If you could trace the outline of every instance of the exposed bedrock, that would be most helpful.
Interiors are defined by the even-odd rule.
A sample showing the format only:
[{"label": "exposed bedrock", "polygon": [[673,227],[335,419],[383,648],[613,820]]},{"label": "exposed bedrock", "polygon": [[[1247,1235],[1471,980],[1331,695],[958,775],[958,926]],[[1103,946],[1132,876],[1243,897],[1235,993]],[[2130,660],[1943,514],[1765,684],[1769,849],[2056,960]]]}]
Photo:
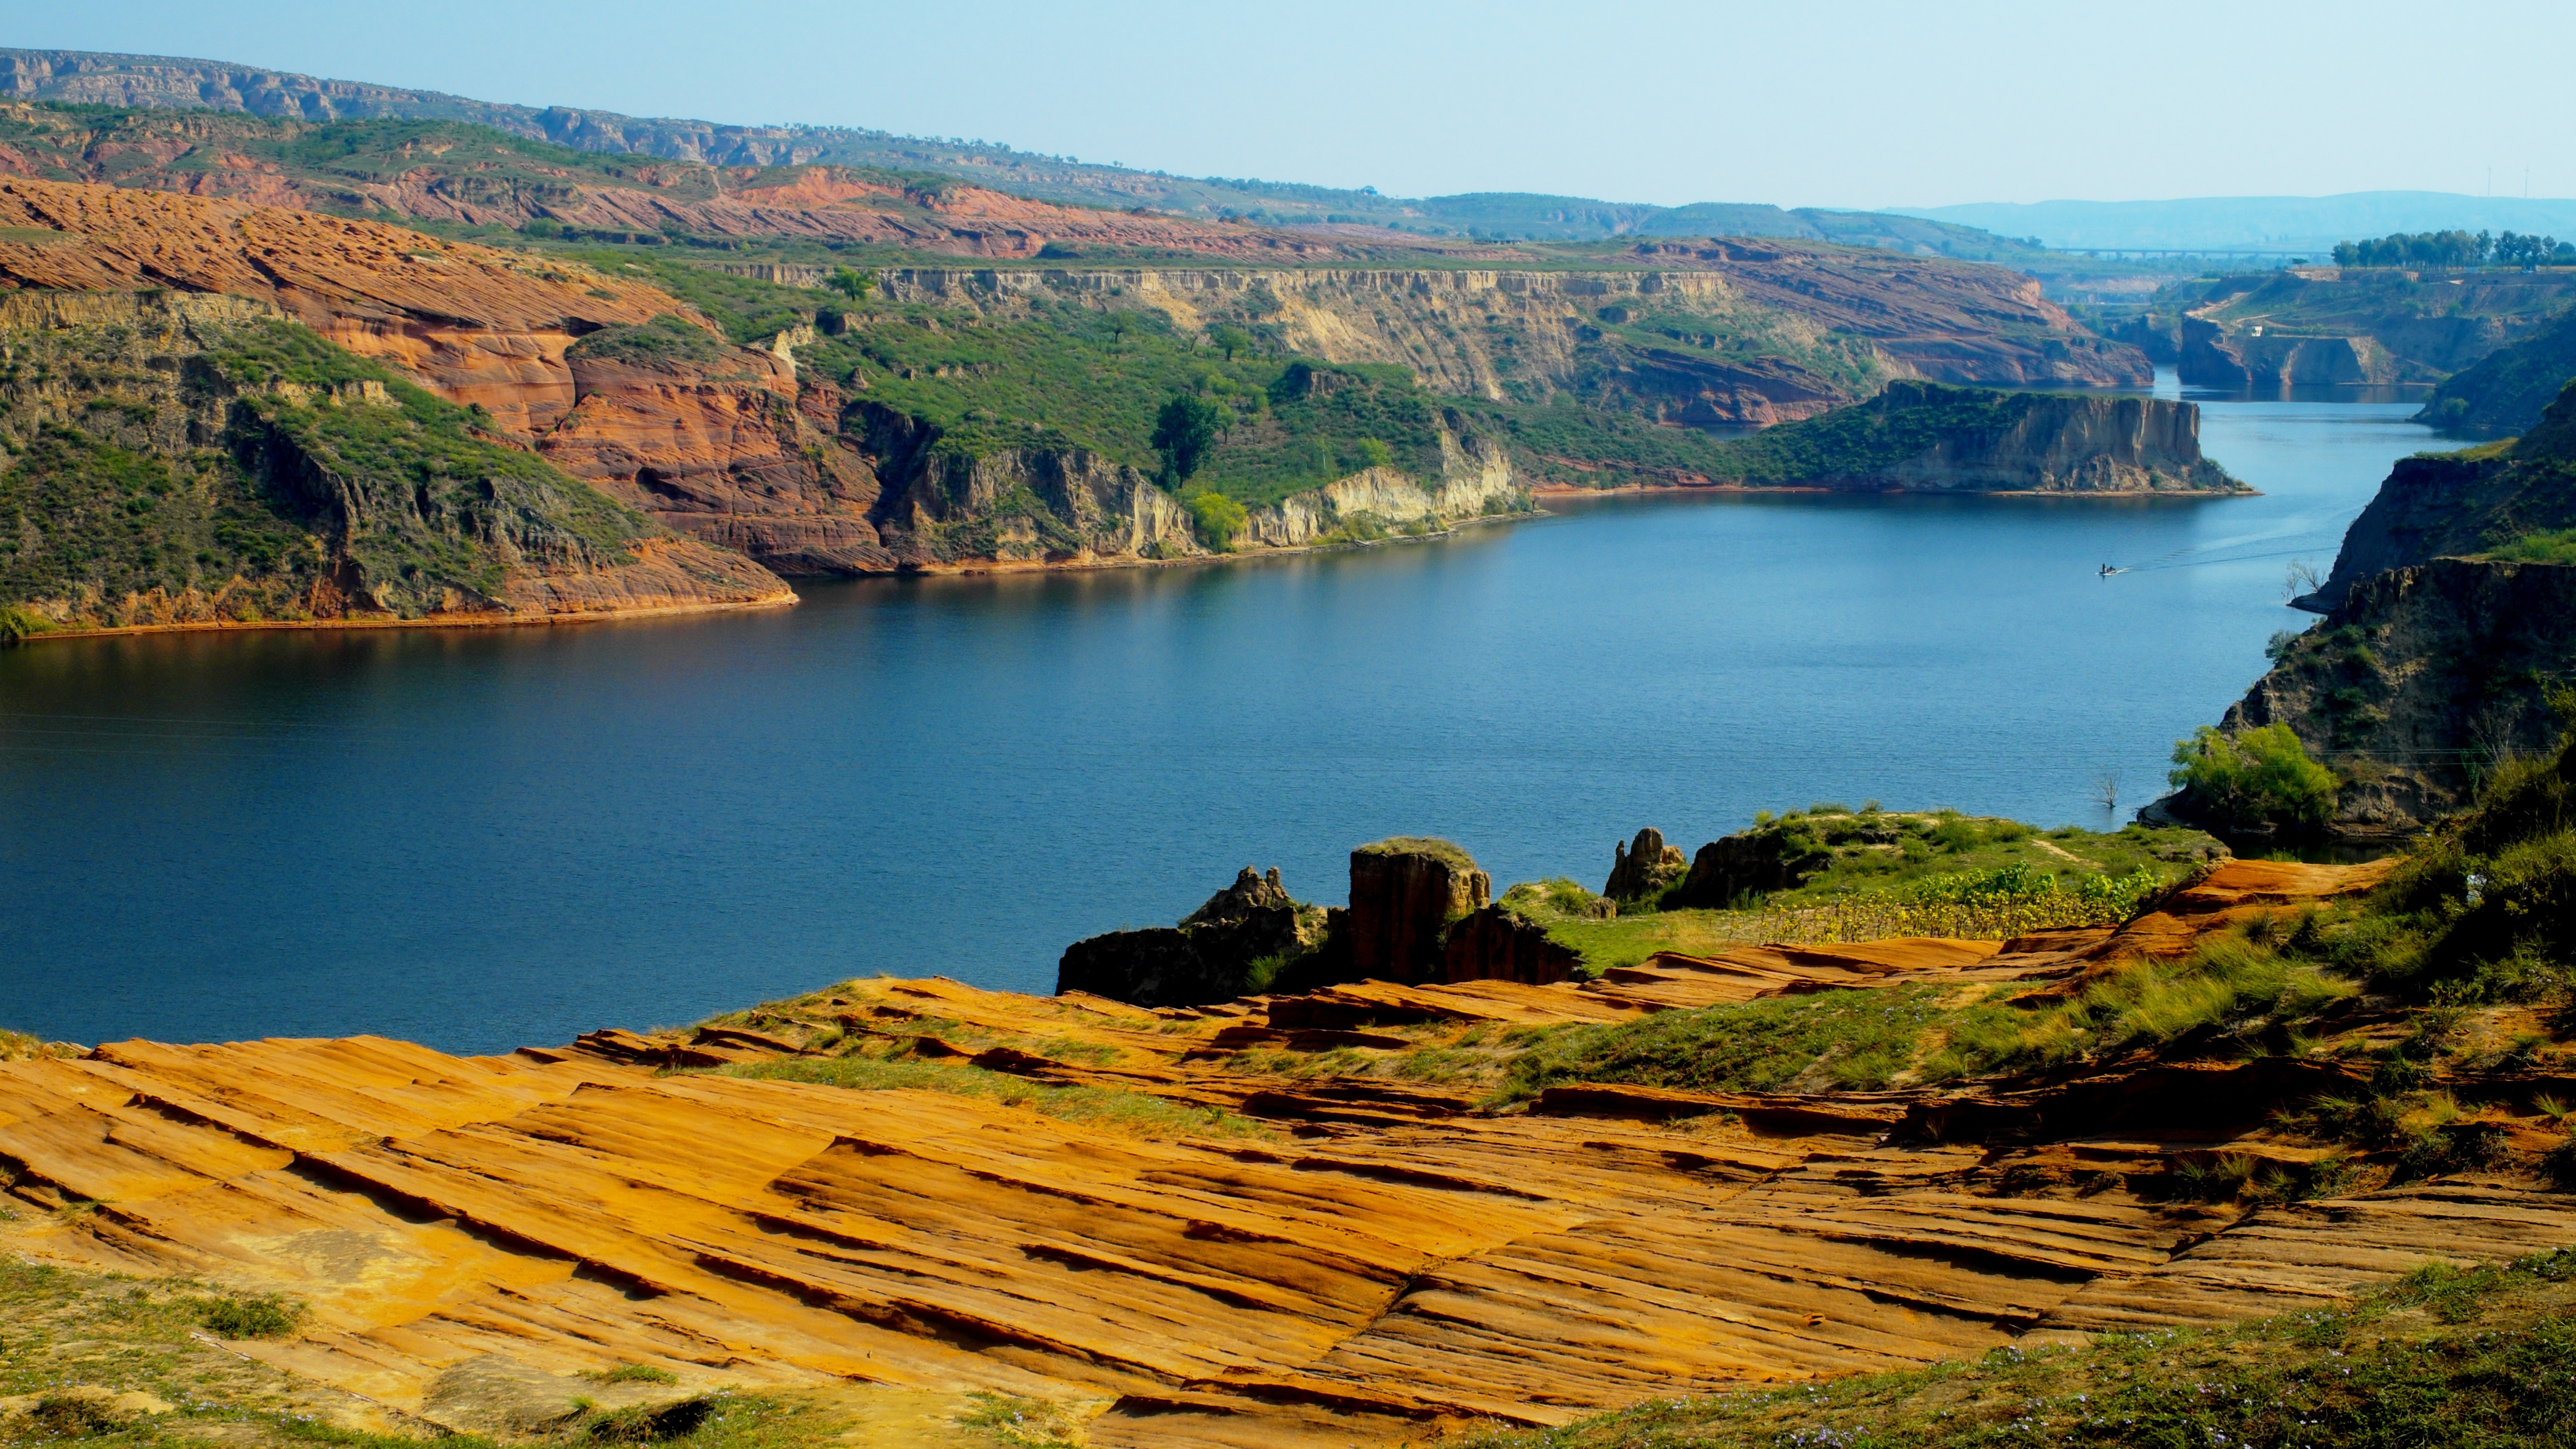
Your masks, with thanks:
[{"label": "exposed bedrock", "polygon": [[1323,939],[1326,913],[1291,899],[1275,866],[1262,876],[1247,865],[1235,881],[1173,927],[1118,931],[1080,940],[1066,949],[1059,963],[1057,993],[1077,991],[1152,1007],[1193,1006],[1225,1001],[1270,984],[1253,978],[1257,962],[1270,961],[1274,972],[1283,961],[1304,954]]},{"label": "exposed bedrock", "polygon": [[576,399],[571,411],[539,441],[539,452],[559,467],[685,534],[744,552],[776,571],[791,574],[882,572],[897,566],[869,515],[882,491],[871,460],[838,432],[844,401],[838,389],[814,379],[799,380],[791,360],[767,348],[730,348],[715,363],[666,365],[588,356],[577,346],[567,357]]},{"label": "exposed bedrock", "polygon": [[1412,982],[1445,978],[1445,944],[1450,924],[1490,905],[1491,880],[1465,851],[1447,841],[1432,838],[1396,837],[1357,848],[1351,855],[1349,942],[1351,972],[1357,978]]},{"label": "exposed bedrock", "polygon": [[1484,980],[1500,980],[1539,985],[1574,980],[1582,961],[1577,952],[1552,940],[1543,926],[1497,905],[1487,905],[1454,922],[1448,929],[1440,980],[1450,983]]},{"label": "exposed bedrock", "polygon": [[1640,830],[1631,844],[1614,844],[1614,863],[1601,894],[1622,902],[1657,896],[1684,877],[1688,870],[1688,859],[1678,847],[1667,845],[1659,830],[1649,827]]}]

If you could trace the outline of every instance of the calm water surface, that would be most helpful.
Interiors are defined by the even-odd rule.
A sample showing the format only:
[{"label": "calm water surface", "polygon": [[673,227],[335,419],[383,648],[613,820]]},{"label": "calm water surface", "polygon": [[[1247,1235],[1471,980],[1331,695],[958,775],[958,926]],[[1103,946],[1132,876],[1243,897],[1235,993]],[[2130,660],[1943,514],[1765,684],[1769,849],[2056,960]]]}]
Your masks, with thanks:
[{"label": "calm water surface", "polygon": [[2204,445],[2265,497],[2211,501],[1657,496],[1601,500],[1445,542],[1205,568],[807,586],[793,611],[544,630],[141,637],[0,652],[0,1023],[72,1040],[387,1033],[467,1052],[562,1040],[599,1025],[654,1026],[875,971],[1048,991],[1060,948],[1086,933],[1174,920],[1246,864],[1281,866],[1299,896],[1339,902],[1349,847],[1390,833],[1444,834],[1468,846],[1500,883],[1566,873],[1598,885],[1614,840],[1652,823],[1688,848],[1781,806],[1867,799],[2101,825],[2095,781],[2115,772],[2125,814],[2156,792],[2173,739],[2216,717],[2261,671],[2266,637],[2307,620],[2281,607],[2288,562],[2324,564],[2394,458],[2430,444],[2405,403],[2208,402]]}]

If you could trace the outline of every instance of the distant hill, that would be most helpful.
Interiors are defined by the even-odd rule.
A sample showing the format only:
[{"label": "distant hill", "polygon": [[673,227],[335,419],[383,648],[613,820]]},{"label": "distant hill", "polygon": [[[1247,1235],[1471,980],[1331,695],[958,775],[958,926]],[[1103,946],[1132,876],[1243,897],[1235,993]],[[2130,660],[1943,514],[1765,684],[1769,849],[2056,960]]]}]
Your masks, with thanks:
[{"label": "distant hill", "polygon": [[2054,249],[2189,248],[2268,250],[2324,257],[2336,241],[2431,230],[2512,231],[2576,237],[2576,199],[2481,197],[2434,192],[2378,191],[2319,197],[2231,197],[2125,202],[2057,201],[2034,203],[1979,203],[1923,208],[1893,208],[1893,212],[2037,241]]},{"label": "distant hill", "polygon": [[1141,206],[1185,217],[1275,225],[1358,224],[1432,235],[1576,241],[1612,238],[1729,235],[1799,238],[2006,264],[2039,257],[2039,249],[1947,221],[1897,215],[1720,203],[1667,207],[1519,193],[1481,193],[1422,199],[1258,179],[1187,178],[1022,151],[1007,146],[840,127],[740,125],[489,102],[441,93],[319,78],[217,61],[53,50],[0,49],[0,98],[130,108],[219,110],[316,121],[387,119],[462,121],[587,152],[640,155],[726,167],[821,164],[960,178],[1014,196],[1121,211]]}]

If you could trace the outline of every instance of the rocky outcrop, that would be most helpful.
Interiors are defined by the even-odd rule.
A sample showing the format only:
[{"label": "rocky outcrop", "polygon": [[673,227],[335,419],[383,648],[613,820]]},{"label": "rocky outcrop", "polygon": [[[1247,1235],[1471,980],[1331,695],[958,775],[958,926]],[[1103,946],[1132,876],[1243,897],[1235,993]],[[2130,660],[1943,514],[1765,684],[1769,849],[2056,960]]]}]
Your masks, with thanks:
[{"label": "rocky outcrop", "polygon": [[445,242],[393,227],[288,209],[108,187],[0,177],[0,289],[126,292],[163,287],[264,301],[350,351],[395,365],[450,402],[483,408],[499,429],[527,437],[553,425],[573,406],[575,389],[563,352],[582,333],[688,310],[676,299],[641,283],[601,276],[572,264]]},{"label": "rocky outcrop", "polygon": [[2368,575],[2349,587],[2328,617],[2283,650],[2276,665],[2225,715],[2225,731],[2275,724],[2289,725],[2312,756],[2334,766],[2342,780],[2332,834],[2348,841],[2403,834],[2469,804],[2479,775],[2512,755],[2536,753],[2554,742],[2561,726],[2547,698],[2553,686],[2576,675],[2576,566],[2441,558]]},{"label": "rocky outcrop", "polygon": [[2576,461],[2576,392],[2561,389],[2539,423],[2509,447],[2491,446],[2450,454],[2423,454],[2399,460],[2372,500],[2348,530],[2331,573],[2319,590],[2293,602],[2316,613],[2334,610],[2357,583],[2385,571],[2429,562],[2437,558],[2478,553],[2526,533],[2576,526],[2576,489],[2568,488],[2565,470]]},{"label": "rocky outcrop", "polygon": [[1411,982],[1438,979],[1444,974],[1446,940],[1451,924],[1491,904],[1491,880],[1465,851],[1444,840],[1398,836],[1358,848],[1351,853],[1348,931],[1351,974],[1356,978]]},{"label": "rocky outcrop", "polygon": [[1227,1000],[1268,986],[1269,977],[1255,981],[1256,963],[1267,961],[1273,974],[1288,959],[1304,954],[1322,940],[1323,912],[1294,901],[1285,890],[1275,866],[1264,877],[1245,866],[1232,886],[1219,892],[1175,927],[1120,931],[1084,939],[1069,946],[1060,959],[1056,992],[1081,992],[1149,1007],[1192,1006]]},{"label": "rocky outcrop", "polygon": [[1657,896],[1685,877],[1689,861],[1678,847],[1667,845],[1659,830],[1649,827],[1640,830],[1631,844],[1614,843],[1614,863],[1601,894],[1615,901],[1628,902]]},{"label": "rocky outcrop", "polygon": [[1543,925],[1494,903],[1473,912],[1450,926],[1443,952],[1443,970],[1438,979],[1452,984],[1474,981],[1505,981],[1536,985],[1570,981],[1579,976],[1582,959],[1577,952],[1551,939]]},{"label": "rocky outcrop", "polygon": [[780,574],[849,574],[893,571],[901,562],[884,544],[871,515],[882,492],[872,461],[840,429],[845,402],[839,390],[815,378],[799,378],[792,360],[768,348],[734,348],[709,363],[671,363],[593,355],[577,344],[567,355],[576,398],[573,410],[539,440],[538,451],[551,462],[681,533],[742,552]]},{"label": "rocky outcrop", "polygon": [[2185,385],[2234,391],[2273,390],[2289,386],[2384,385],[2432,380],[2440,371],[2400,355],[2371,336],[2305,336],[2274,332],[2231,331],[2201,318],[2184,319],[2176,370]]},{"label": "rocky outcrop", "polygon": [[1796,887],[1822,862],[1805,862],[1788,849],[1781,830],[1758,828],[1729,835],[1703,845],[1693,858],[1679,891],[1666,899],[1668,905],[1712,909],[1734,909],[1742,900]]},{"label": "rocky outcrop", "polygon": [[2526,336],[2492,352],[2441,382],[2413,420],[2436,427],[2499,432],[2520,432],[2538,425],[2544,414],[2576,372],[2576,309],[2560,313]]}]

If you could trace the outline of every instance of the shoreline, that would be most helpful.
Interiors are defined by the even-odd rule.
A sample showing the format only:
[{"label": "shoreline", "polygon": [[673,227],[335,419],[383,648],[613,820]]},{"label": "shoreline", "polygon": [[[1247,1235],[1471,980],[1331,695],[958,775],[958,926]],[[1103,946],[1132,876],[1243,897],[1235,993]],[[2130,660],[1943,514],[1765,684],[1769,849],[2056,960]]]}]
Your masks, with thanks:
[{"label": "shoreline", "polygon": [[986,575],[1024,575],[1044,573],[1077,573],[1123,569],[1197,567],[1404,544],[1415,544],[1453,537],[1472,527],[1532,521],[1552,516],[1547,510],[1534,508],[1506,514],[1481,514],[1462,518],[1434,531],[1417,535],[1391,534],[1386,538],[1302,544],[1172,558],[1096,558],[1055,562],[1040,560],[990,560],[967,563],[918,565],[887,572],[845,575],[802,575],[797,577],[848,582],[910,578],[947,578]]},{"label": "shoreline", "polygon": [[277,631],[344,631],[416,629],[484,629],[527,628],[714,613],[792,608],[802,601],[791,589],[782,597],[743,601],[653,606],[642,608],[551,613],[532,616],[492,615],[378,619],[205,621],[117,626],[65,627],[28,634],[16,642],[23,646],[55,641],[166,634]]},{"label": "shoreline", "polygon": [[2195,500],[2264,496],[2261,490],[2246,486],[2230,490],[2180,489],[2067,490],[1909,487],[1902,486],[1844,487],[1811,484],[1751,485],[1740,483],[1643,483],[1594,488],[1563,484],[1533,485],[1532,497],[1580,497],[1680,493],[1717,493],[1737,495],[1790,494],[1804,496],[1916,496],[2083,500],[2144,499]]}]

